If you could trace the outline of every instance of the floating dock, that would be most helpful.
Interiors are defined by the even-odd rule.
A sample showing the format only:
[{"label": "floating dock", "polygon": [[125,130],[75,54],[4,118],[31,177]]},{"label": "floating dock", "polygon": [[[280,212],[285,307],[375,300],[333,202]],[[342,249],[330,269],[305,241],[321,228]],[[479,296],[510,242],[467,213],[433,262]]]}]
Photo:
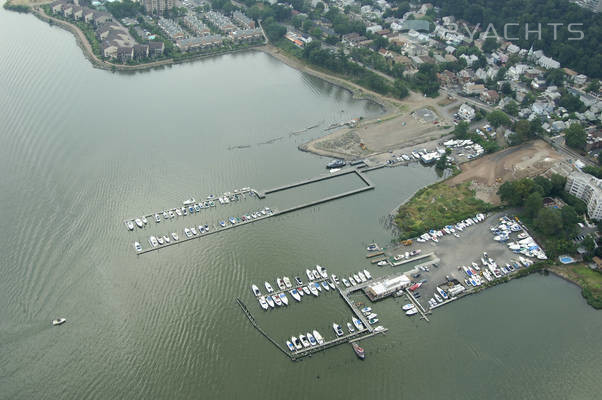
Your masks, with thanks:
[{"label": "floating dock", "polygon": [[[173,241],[155,247],[145,248],[136,254],[145,254],[157,250],[186,242],[237,227],[245,225],[272,217],[289,213],[311,207],[366,191],[374,189],[372,182],[360,171],[356,168],[350,168],[333,174],[323,175],[289,184],[276,187],[262,191],[258,191],[250,188],[246,188],[235,192],[231,195],[243,195],[250,192],[254,193],[259,199],[263,199],[270,194],[313,183],[332,179],[351,174],[358,176],[365,185],[362,187],[337,194],[321,198],[317,200],[303,203],[283,210],[274,210],[269,214],[253,219],[243,221],[223,227],[213,226],[213,229],[207,232],[193,236],[189,238],[182,234],[178,241]],[[153,220],[155,213],[151,213],[144,216]],[[164,211],[175,211],[176,207],[171,209],[159,211],[161,214]],[[124,220],[124,224],[128,221],[133,221],[133,218],[128,220]]]}]

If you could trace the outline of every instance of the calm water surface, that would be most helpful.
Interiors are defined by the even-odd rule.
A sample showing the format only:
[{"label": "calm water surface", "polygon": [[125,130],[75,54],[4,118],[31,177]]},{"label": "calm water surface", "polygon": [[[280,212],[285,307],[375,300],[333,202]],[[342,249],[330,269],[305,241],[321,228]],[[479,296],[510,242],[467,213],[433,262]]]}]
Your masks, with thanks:
[{"label": "calm water surface", "polygon": [[[358,117],[376,117],[381,111],[377,105],[352,99],[346,91],[292,69],[262,53],[243,53],[143,73],[116,74],[91,68],[70,34],[27,16],[0,10],[0,205],[3,233],[0,238],[0,399],[231,398],[370,398],[481,399],[485,398],[596,399],[602,389],[600,374],[602,314],[586,306],[576,287],[554,277],[532,276],[449,305],[434,314],[430,325],[403,317],[394,299],[374,306],[389,334],[366,341],[367,360],[360,363],[346,345],[297,363],[290,362],[252,328],[233,300],[238,296],[248,303],[262,326],[279,341],[314,328],[331,337],[331,321],[349,319],[349,312],[335,295],[322,296],[277,312],[263,313],[253,300],[248,286],[285,274],[292,276],[319,262],[338,275],[365,267],[364,248],[370,241],[389,242],[393,234],[382,225],[385,214],[420,187],[438,179],[432,170],[416,166],[376,171],[369,175],[378,188],[369,192],[138,257],[133,252],[131,242],[162,234],[267,206],[279,208],[360,186],[353,177],[269,197],[262,201],[250,199],[133,233],[127,232],[121,219],[176,205],[192,195],[198,197],[246,186],[263,189],[323,173],[326,160],[297,150],[298,144],[322,134],[328,125]],[[51,318],[66,316],[70,322],[60,328],[50,327]],[[291,133],[317,124],[321,127],[299,135]],[[371,267],[375,275],[386,273]]]}]

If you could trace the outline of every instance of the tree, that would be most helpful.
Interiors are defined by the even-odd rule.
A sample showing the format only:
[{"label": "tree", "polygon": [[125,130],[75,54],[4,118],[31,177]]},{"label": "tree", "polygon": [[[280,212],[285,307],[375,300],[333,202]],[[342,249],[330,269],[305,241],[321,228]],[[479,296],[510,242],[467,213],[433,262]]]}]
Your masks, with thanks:
[{"label": "tree", "polygon": [[461,139],[466,139],[468,136],[468,131],[469,125],[467,122],[463,121],[459,123],[458,123],[453,132],[456,138]]},{"label": "tree", "polygon": [[447,165],[447,156],[445,153],[444,155],[440,157],[435,166],[436,168],[437,169],[442,171],[446,169]]},{"label": "tree", "polygon": [[495,37],[490,37],[486,38],[482,46],[482,51],[486,53],[490,53],[497,49],[498,45],[497,41]]},{"label": "tree", "polygon": [[593,239],[590,235],[587,235],[582,242],[582,246],[586,248],[587,249],[589,253],[592,253],[594,251],[595,247],[595,243]]},{"label": "tree", "polygon": [[587,86],[586,91],[588,92],[592,92],[596,93],[599,91],[600,87],[600,83],[598,79],[595,79]]},{"label": "tree", "polygon": [[563,83],[565,78],[565,74],[562,70],[558,69],[552,69],[545,72],[544,76],[546,80],[546,83],[557,86],[562,86]]},{"label": "tree", "polygon": [[419,66],[419,70],[414,76],[414,83],[418,89],[426,95],[430,97],[436,97],[438,94],[439,86],[439,82],[437,78],[437,69],[436,65],[432,64],[422,64]]},{"label": "tree", "polygon": [[559,195],[563,193],[565,185],[566,185],[566,177],[556,173],[551,175],[550,180],[552,187],[550,194],[553,195]]},{"label": "tree", "polygon": [[574,227],[580,220],[580,219],[574,207],[570,206],[571,205],[566,205],[561,209],[561,213],[563,224],[565,228]]},{"label": "tree", "polygon": [[510,83],[508,82],[504,82],[501,87],[501,91],[503,94],[508,96],[513,95],[513,91]]},{"label": "tree", "polygon": [[493,111],[487,115],[487,119],[492,126],[496,128],[503,125],[506,126],[510,125],[510,120],[508,116],[503,112],[499,110],[495,110]]},{"label": "tree", "polygon": [[577,123],[573,123],[565,132],[565,141],[566,145],[572,148],[580,150],[584,150],[585,148],[587,135],[586,135],[585,131],[581,125]]},{"label": "tree", "polygon": [[585,112],[586,107],[582,101],[576,96],[570,93],[566,90],[561,91],[561,96],[558,101],[558,105],[566,108],[568,112]]},{"label": "tree", "polygon": [[554,236],[562,232],[563,228],[563,224],[561,214],[557,209],[549,208],[541,208],[538,213],[536,218],[534,222],[535,228],[547,236]]},{"label": "tree", "polygon": [[552,193],[553,185],[552,187],[552,182],[548,179],[540,175],[533,179],[534,183],[541,187],[542,189],[542,195],[544,196],[548,196]]},{"label": "tree", "polygon": [[519,112],[519,108],[517,103],[515,101],[511,101],[504,105],[504,106],[503,110],[510,115],[515,117],[517,116]]},{"label": "tree", "polygon": [[525,213],[528,217],[533,218],[537,215],[539,211],[543,206],[543,198],[540,193],[536,191],[532,193],[527,197],[525,201],[524,206]]}]

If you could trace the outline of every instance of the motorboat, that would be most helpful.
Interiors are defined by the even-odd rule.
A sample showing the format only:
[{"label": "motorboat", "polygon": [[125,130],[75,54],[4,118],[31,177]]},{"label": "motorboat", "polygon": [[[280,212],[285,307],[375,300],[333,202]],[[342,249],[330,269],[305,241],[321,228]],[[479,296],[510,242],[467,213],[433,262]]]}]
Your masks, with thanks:
[{"label": "motorboat", "polygon": [[321,267],[320,265],[316,265],[316,269],[320,275],[324,278],[328,278],[327,270],[326,269]]},{"label": "motorboat", "polygon": [[313,332],[314,336],[318,342],[318,344],[324,344],[324,339],[320,333],[321,332],[316,331],[315,328]]},{"label": "motorboat", "polygon": [[323,286],[325,290],[328,291],[330,290],[330,288],[327,282],[326,281],[322,281],[322,288]]},{"label": "motorboat", "polygon": [[195,203],[195,199],[193,198],[189,198],[191,199],[188,199],[184,201],[183,200],[183,205],[187,206],[190,205],[194,204]]},{"label": "motorboat", "polygon": [[370,319],[367,321],[371,324],[370,325],[376,324],[375,323],[379,322],[379,319],[377,318],[373,318],[375,319]]},{"label": "motorboat", "polygon": [[186,207],[181,207],[181,212],[183,216],[186,216],[188,214],[187,209]]},{"label": "motorboat", "polygon": [[236,219],[233,217],[229,217],[229,222],[233,225],[236,223]]},{"label": "motorboat", "polygon": [[361,283],[361,280],[357,274],[353,274],[353,278],[358,284]]},{"label": "motorboat", "polygon": [[168,211],[168,214],[170,218],[174,218],[175,217],[175,213],[174,215],[173,211],[169,210],[171,211]]},{"label": "motorboat", "polygon": [[225,227],[226,226],[226,222],[224,221],[219,221],[219,225],[222,227]]},{"label": "motorboat", "polygon": [[163,239],[165,242],[166,243],[170,243],[171,241],[170,237],[168,235],[164,235],[163,238]]},{"label": "motorboat", "polygon": [[274,308],[275,307],[275,303],[272,297],[273,296],[266,296],[266,301],[271,308]]},{"label": "motorboat", "polygon": [[287,288],[291,288],[292,286],[290,279],[286,276],[285,276],[282,278],[284,283],[286,287]]},{"label": "motorboat", "polygon": [[351,333],[355,332],[355,329],[352,323],[348,322],[346,324],[349,331]]},{"label": "motorboat", "polygon": [[369,319],[373,319],[377,317],[379,315],[375,313],[371,313],[367,315],[368,320]]},{"label": "motorboat", "polygon": [[340,282],[337,276],[333,274],[331,274],[331,280],[335,283],[333,284],[339,285],[340,283]]},{"label": "motorboat", "polygon": [[200,211],[202,207],[198,204],[197,204],[194,206],[195,212],[200,212]]},{"label": "motorboat", "polygon": [[339,335],[339,337],[344,335],[344,333],[340,325],[333,323],[332,325],[333,329],[335,332],[338,337]]},{"label": "motorboat", "polygon": [[436,300],[438,303],[442,303],[443,301],[441,297],[437,294],[434,294],[434,296]]},{"label": "motorboat", "polygon": [[308,287],[307,286],[303,286],[302,289],[305,294],[308,295],[311,293]]},{"label": "motorboat", "polygon": [[182,213],[181,209],[177,208],[176,209],[175,211],[178,216],[182,216]]},{"label": "motorboat", "polygon": [[149,243],[150,243],[152,247],[156,247],[158,246],[158,242],[155,236],[151,236],[149,239]]},{"label": "motorboat", "polygon": [[316,280],[321,278],[321,277],[317,270],[315,269],[312,270],[313,275]]},{"label": "motorboat", "polygon": [[314,286],[317,290],[321,292],[322,290],[322,288],[320,284],[316,282],[315,281]]},{"label": "motorboat", "polygon": [[160,236],[159,236],[156,238],[159,244],[159,245],[163,245],[164,243],[164,241],[162,237]]},{"label": "motorboat", "polygon": [[312,333],[308,332],[306,335],[307,338],[310,343],[311,346],[316,346],[318,343],[314,336],[313,337]]},{"label": "motorboat", "polygon": [[196,227],[191,227],[190,230],[192,233],[192,234],[196,236],[198,234],[196,229],[194,228]]},{"label": "motorboat", "polygon": [[403,305],[402,308],[405,311],[411,310],[409,309],[415,308],[414,304],[410,303]]},{"label": "motorboat", "polygon": [[299,340],[300,340],[304,348],[305,347],[309,347],[311,346],[309,341],[305,335],[301,334],[299,336]]},{"label": "motorboat", "polygon": [[310,287],[309,285],[309,289],[311,293],[312,294],[317,297],[319,295],[318,290],[314,287],[316,286],[311,285]]},{"label": "motorboat", "polygon": [[309,281],[313,280],[314,278],[313,272],[311,270],[307,269],[306,270],[306,274],[307,276]]},{"label": "motorboat", "polygon": [[204,226],[200,225],[198,225],[198,230],[200,234],[205,233],[205,229]]},{"label": "motorboat", "polygon": [[353,323],[359,332],[360,331],[364,329],[364,327],[360,319],[353,317],[352,319]]},{"label": "motorboat", "polygon": [[261,293],[258,287],[257,287],[254,283],[251,287],[253,294],[257,297],[261,296]]},{"label": "motorboat", "polygon": [[364,274],[368,280],[372,279],[372,277],[370,273],[367,269],[365,269],[363,270]]},{"label": "motorboat", "polygon": [[299,350],[303,348],[303,346],[301,342],[297,337],[293,336],[292,335],[291,340],[294,346],[297,350]]},{"label": "motorboat", "polygon": [[300,300],[301,302],[301,297],[297,289],[293,289],[290,291],[289,292],[294,299],[299,302]]},{"label": "motorboat", "polygon": [[366,276],[361,271],[357,273],[359,274],[357,274],[362,282],[366,282],[367,280]]},{"label": "motorboat", "polygon": [[288,305],[288,300],[287,296],[283,293],[280,293],[279,296],[283,304],[286,306]]},{"label": "motorboat", "polygon": [[287,346],[291,352],[295,350],[295,346],[290,342],[292,341],[287,340],[286,342]]},{"label": "motorboat", "polygon": [[172,234],[171,235],[173,240],[175,241],[179,240],[179,238],[176,232],[172,232]]},{"label": "motorboat", "polygon": [[332,281],[328,280],[327,282],[330,287],[334,290],[335,289],[335,285]]},{"label": "motorboat", "polygon": [[168,211],[163,211],[163,212],[162,214],[164,219],[168,219],[169,217],[169,216],[167,212]]},{"label": "motorboat", "polygon": [[64,318],[59,318],[52,320],[52,325],[54,326],[58,326],[64,324],[67,320]]},{"label": "motorboat", "polygon": [[365,359],[365,353],[363,348],[359,346],[356,342],[352,342],[351,344],[354,351],[358,358],[363,359],[361,360]]},{"label": "motorboat", "polygon": [[437,286],[436,289],[439,294],[443,299],[447,300],[448,298],[448,296],[446,292],[441,289],[441,288]]},{"label": "motorboat", "polygon": [[261,298],[260,296],[258,300],[260,305],[264,310],[266,310],[268,309],[268,304],[264,297],[262,296]]},{"label": "motorboat", "polygon": [[286,286],[282,278],[278,277],[276,281],[277,281],[277,285],[281,291],[286,289]]},{"label": "motorboat", "polygon": [[143,251],[142,250],[142,248],[139,242],[135,241],[137,242],[134,242],[134,247],[137,252]]},{"label": "motorboat", "polygon": [[418,313],[418,310],[416,308],[412,308],[414,309],[411,309],[405,312],[405,314],[409,316],[414,315]]},{"label": "motorboat", "polygon": [[159,214],[155,213],[157,214],[154,214],[155,219],[156,223],[159,223],[161,220]]},{"label": "motorboat", "polygon": [[375,243],[370,244],[367,248],[367,251],[371,251],[370,252],[379,250],[379,248],[377,244]]},{"label": "motorboat", "polygon": [[346,161],[342,159],[334,159],[327,164],[326,168],[329,169],[340,168],[346,165]]},{"label": "motorboat", "polygon": [[342,278],[342,281],[345,286],[346,287],[350,287],[350,283],[349,282],[346,278]]},{"label": "motorboat", "polygon": [[283,304],[278,295],[275,295],[273,296],[272,297],[273,300],[277,306],[283,306]]},{"label": "motorboat", "polygon": [[136,218],[135,221],[136,225],[140,228],[143,228],[144,224],[143,224],[141,219],[140,218]]},{"label": "motorboat", "polygon": [[303,285],[302,280],[297,276],[295,276],[294,279],[297,285],[299,286]]},{"label": "motorboat", "polygon": [[126,221],[126,225],[127,227],[130,231],[134,229],[135,227],[133,222],[131,221]]},{"label": "motorboat", "polygon": [[297,293],[301,296],[301,299],[305,294],[303,290],[302,287],[297,287],[299,288],[296,288]]},{"label": "motorboat", "polygon": [[361,308],[361,312],[365,314],[372,312],[372,308],[368,306]]},{"label": "motorboat", "polygon": [[357,284],[353,277],[349,277],[349,280],[350,284],[354,286],[357,285]]},{"label": "motorboat", "polygon": [[144,216],[141,218],[144,225],[147,225],[148,223],[148,221],[146,217]]},{"label": "motorboat", "polygon": [[383,261],[380,261],[376,264],[379,266],[384,266],[388,264],[389,263],[385,260],[381,260]]}]

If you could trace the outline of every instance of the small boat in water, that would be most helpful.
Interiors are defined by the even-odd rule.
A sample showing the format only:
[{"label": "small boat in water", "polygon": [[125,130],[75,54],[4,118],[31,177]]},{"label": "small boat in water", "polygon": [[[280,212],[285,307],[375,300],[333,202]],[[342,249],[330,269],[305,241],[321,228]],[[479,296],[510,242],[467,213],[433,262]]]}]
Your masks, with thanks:
[{"label": "small boat in water", "polygon": [[67,321],[66,320],[65,318],[59,318],[52,320],[52,326],[58,326],[63,324]]},{"label": "small boat in water", "polygon": [[273,296],[266,296],[266,301],[271,308],[274,308],[275,307],[275,303],[272,297]]},{"label": "small boat in water", "polygon": [[142,248],[139,242],[135,241],[137,242],[134,242],[134,247],[137,252],[143,251],[142,250]]},{"label": "small boat in water", "polygon": [[141,219],[140,218],[136,218],[135,221],[136,225],[140,228],[144,228],[142,227],[144,226]]},{"label": "small boat in water", "polygon": [[324,342],[324,340],[320,333],[316,330],[313,330],[313,335],[319,344],[323,344]]},{"label": "small boat in water", "polygon": [[294,346],[297,350],[299,350],[303,348],[303,346],[301,342],[297,337],[293,336],[292,335],[291,340]]},{"label": "small boat in water", "polygon": [[279,296],[283,304],[286,306],[288,305],[288,300],[287,296],[283,293],[280,293]]},{"label": "small boat in water", "polygon": [[261,307],[265,310],[269,309],[268,308],[268,304],[265,298],[262,296],[263,297],[259,297],[258,301],[259,301]]},{"label": "small boat in water", "polygon": [[353,278],[358,284],[361,283],[361,280],[357,274],[353,274]]},{"label": "small boat in water", "polygon": [[353,323],[359,332],[360,331],[364,329],[364,327],[360,319],[353,317],[352,319]]},{"label": "small boat in water", "polygon": [[338,337],[339,335],[339,337],[344,335],[344,333],[340,325],[333,323],[332,325],[333,329],[335,332]]},{"label": "small boat in water", "polygon": [[159,223],[161,220],[159,214],[155,213],[157,214],[154,215],[156,223]]},{"label": "small boat in water", "polygon": [[176,232],[172,232],[171,237],[172,235],[173,240],[175,241],[179,240],[179,238]]},{"label": "small boat in water", "polygon": [[355,286],[357,284],[353,277],[349,277],[349,281],[351,285]]},{"label": "small boat in water", "polygon": [[273,300],[277,306],[283,306],[282,302],[279,297],[278,295],[276,295],[272,296],[272,298]]},{"label": "small boat in water", "polygon": [[284,283],[286,287],[287,288],[291,288],[292,286],[290,279],[286,276],[285,276],[282,278]]},{"label": "small boat in water", "polygon": [[301,302],[301,298],[297,289],[293,289],[290,291],[289,292],[294,299],[299,302],[300,300]]},{"label": "small boat in water", "polygon": [[322,285],[327,292],[328,290],[329,292],[330,288],[327,282],[325,280],[324,282],[323,280]]},{"label": "small boat in water", "polygon": [[322,290],[322,288],[319,283],[315,282],[314,285],[314,286],[317,290],[321,292]]},{"label": "small boat in water", "polygon": [[357,274],[362,282],[366,282],[367,280],[366,276],[361,271],[357,273],[359,274]]},{"label": "small boat in water", "polygon": [[368,280],[372,279],[372,277],[369,271],[365,269],[363,271],[365,276]]},{"label": "small boat in water", "polygon": [[372,310],[372,308],[367,306],[361,309],[362,314],[363,313],[366,314],[371,312]]},{"label": "small boat in water", "polygon": [[126,221],[126,225],[127,227],[130,231],[134,229],[135,226],[134,225],[132,221]]},{"label": "small boat in water", "polygon": [[309,289],[312,295],[313,294],[316,298],[319,295],[318,290],[314,287],[316,286],[311,285],[310,284]]},{"label": "small boat in water", "polygon": [[309,340],[311,346],[316,346],[318,343],[314,336],[313,337],[312,333],[308,332],[306,335],[308,340]]},{"label": "small boat in water", "polygon": [[164,241],[162,237],[160,236],[159,236],[156,238],[159,244],[162,245],[164,244]]},{"label": "small boat in water", "polygon": [[328,278],[327,270],[326,269],[321,267],[320,265],[316,265],[316,269],[320,275],[324,278]]},{"label": "small boat in water", "polygon": [[300,340],[304,348],[305,347],[310,347],[310,343],[306,336],[302,334],[299,335],[299,340]]},{"label": "small boat in water", "polygon": [[144,216],[141,218],[144,225],[148,224],[148,221],[146,217]]},{"label": "small boat in water", "polygon": [[303,285],[303,283],[301,279],[297,276],[295,276],[294,279],[297,285],[299,286]]},{"label": "small boat in water", "polygon": [[306,274],[307,276],[309,281],[313,280],[314,278],[313,272],[311,270],[307,269],[306,270]]},{"label": "small boat in water", "polygon": [[268,293],[272,293],[274,291],[271,285],[266,281],[264,284],[265,287]]},{"label": "small boat in water", "polygon": [[158,246],[158,242],[155,236],[151,236],[149,239],[149,243],[150,243],[152,247],[156,247]]},{"label": "small boat in water", "polygon": [[187,206],[190,205],[194,204],[195,203],[195,199],[194,198],[190,198],[190,199],[183,201],[183,205]]},{"label": "small boat in water", "polygon": [[379,320],[378,318],[373,318],[375,319],[369,319],[368,323],[369,322],[372,325],[380,321]]},{"label": "small boat in water", "polygon": [[352,342],[351,344],[354,351],[358,358],[363,359],[361,360],[365,359],[365,353],[363,348],[359,346],[356,342]]},{"label": "small boat in water", "polygon": [[258,297],[261,296],[261,293],[258,287],[254,284],[252,284],[251,288],[254,295]]},{"label": "small boat in water", "polygon": [[405,312],[406,314],[406,315],[410,316],[414,315],[418,313],[418,310],[416,308],[412,308],[414,309],[411,309]]},{"label": "small boat in water", "polygon": [[283,278],[278,277],[277,280],[277,285],[281,291],[286,289],[286,285],[285,285],[283,280],[281,279]]},{"label": "small boat in water", "polygon": [[410,310],[414,308],[415,308],[414,304],[410,303],[403,305],[402,308],[405,312],[406,311]]},{"label": "small boat in water", "polygon": [[384,266],[388,264],[389,263],[385,260],[381,260],[383,261],[380,261],[376,264],[379,266]]},{"label": "small boat in water", "polygon": [[309,295],[311,293],[308,287],[307,286],[303,286],[303,288],[302,289],[305,294]]},{"label": "small boat in water", "polygon": [[355,332],[355,331],[354,327],[352,323],[347,322],[346,324],[349,331],[351,333]]},{"label": "small boat in water", "polygon": [[346,278],[342,278],[342,281],[345,286],[346,287],[350,287],[350,283],[349,282]]},{"label": "small boat in water", "polygon": [[295,346],[291,343],[292,342],[288,340],[286,341],[287,347],[288,347],[290,351],[294,351],[295,350]]},{"label": "small boat in water", "polygon": [[334,290],[336,288],[334,283],[333,282],[329,280],[328,282],[327,280],[328,285]]}]

